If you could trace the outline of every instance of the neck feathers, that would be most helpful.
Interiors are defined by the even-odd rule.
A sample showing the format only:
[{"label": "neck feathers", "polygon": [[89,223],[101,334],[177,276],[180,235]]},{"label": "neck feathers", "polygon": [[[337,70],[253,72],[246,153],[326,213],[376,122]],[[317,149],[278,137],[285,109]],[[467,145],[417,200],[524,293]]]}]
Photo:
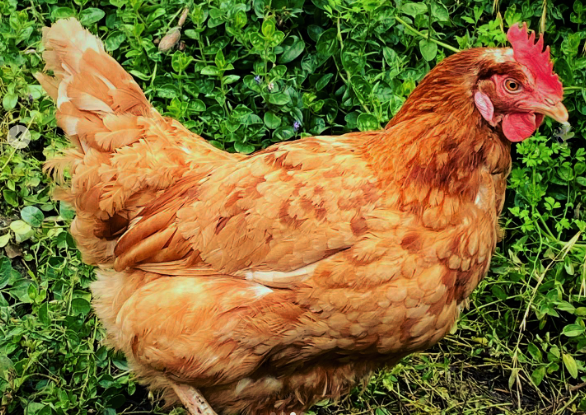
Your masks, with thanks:
[{"label": "neck feathers", "polygon": [[[394,184],[402,189],[403,198],[426,202],[433,190],[474,200],[478,191],[481,170],[487,170],[491,173],[508,171],[510,164],[510,143],[484,121],[474,104],[473,95],[478,78],[478,68],[482,67],[483,49],[472,49],[446,59],[429,73],[411,95],[383,133],[374,135],[366,142],[366,149],[376,170],[385,182]],[[411,204],[407,199],[403,204]]]}]

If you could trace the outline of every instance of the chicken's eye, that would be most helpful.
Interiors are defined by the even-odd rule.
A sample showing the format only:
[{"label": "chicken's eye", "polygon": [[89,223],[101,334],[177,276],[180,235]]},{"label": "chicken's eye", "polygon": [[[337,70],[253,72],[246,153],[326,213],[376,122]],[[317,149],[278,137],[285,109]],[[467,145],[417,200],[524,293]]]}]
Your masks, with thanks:
[{"label": "chicken's eye", "polygon": [[511,93],[516,93],[521,91],[522,87],[520,83],[514,79],[509,78],[505,80],[504,85],[506,90]]}]

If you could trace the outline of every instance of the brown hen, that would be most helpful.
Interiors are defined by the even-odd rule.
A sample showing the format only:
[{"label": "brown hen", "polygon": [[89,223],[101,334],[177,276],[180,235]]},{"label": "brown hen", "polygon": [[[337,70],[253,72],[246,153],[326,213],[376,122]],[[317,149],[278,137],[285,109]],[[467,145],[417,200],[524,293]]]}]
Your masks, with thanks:
[{"label": "brown hen", "polygon": [[68,166],[72,179],[55,196],[74,205],[77,215],[70,229],[87,263],[98,266],[98,280],[93,284],[94,306],[116,349],[122,350],[139,378],[151,388],[165,390],[169,404],[179,400],[194,414],[236,414],[288,414],[303,411],[316,401],[343,395],[378,367],[392,365],[406,355],[437,343],[455,323],[460,305],[487,272],[499,233],[498,217],[502,209],[507,176],[511,167],[510,142],[528,138],[547,115],[566,123],[568,114],[561,102],[563,91],[540,40],[536,45],[525,29],[514,27],[507,33],[514,49],[470,49],[447,58],[427,75],[385,130],[331,137],[316,137],[281,143],[249,156],[222,152],[153,108],[131,76],[105,52],[102,43],[75,20],[62,20],[44,30],[45,59],[54,76],[37,75],[42,85],[57,103],[57,121],[75,146],[46,166],[59,174]]}]

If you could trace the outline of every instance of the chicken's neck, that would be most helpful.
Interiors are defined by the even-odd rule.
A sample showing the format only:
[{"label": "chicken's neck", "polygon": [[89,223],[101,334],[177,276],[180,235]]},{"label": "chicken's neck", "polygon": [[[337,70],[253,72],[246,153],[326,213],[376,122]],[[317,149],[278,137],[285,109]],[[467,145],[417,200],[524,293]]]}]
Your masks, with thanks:
[{"label": "chicken's neck", "polygon": [[432,81],[423,82],[413,93],[396,116],[389,124],[384,133],[372,136],[367,143],[367,151],[374,168],[383,181],[424,202],[431,189],[441,190],[447,195],[456,195],[460,198],[474,200],[479,191],[481,170],[493,174],[508,174],[511,162],[510,151],[510,142],[502,137],[501,133],[488,125],[483,119],[474,105],[471,90],[462,79],[460,87],[455,83],[451,89],[442,90]]}]

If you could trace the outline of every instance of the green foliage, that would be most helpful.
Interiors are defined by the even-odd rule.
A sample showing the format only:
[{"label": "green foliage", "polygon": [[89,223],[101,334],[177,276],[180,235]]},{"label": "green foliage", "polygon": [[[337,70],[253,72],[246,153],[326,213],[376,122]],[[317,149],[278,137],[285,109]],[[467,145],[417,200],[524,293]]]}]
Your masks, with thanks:
[{"label": "green foliage", "polygon": [[[535,137],[517,145],[503,220],[507,233],[497,252],[490,275],[472,295],[472,306],[461,318],[458,331],[431,351],[407,358],[391,371],[378,373],[364,393],[355,392],[351,400],[337,405],[326,401],[314,408],[318,413],[466,413],[470,414],[523,413],[579,413],[586,410],[586,400],[579,386],[586,381],[586,266],[585,262],[586,156],[586,59],[583,52],[586,35],[586,5],[580,0],[556,4],[546,1],[513,0],[499,5],[491,0],[431,0],[412,2],[365,0],[209,0],[198,3],[186,0],[0,0],[0,92],[3,111],[0,125],[0,414],[106,414],[152,408],[143,389],[136,386],[123,358],[106,347],[104,332],[91,310],[89,284],[94,279],[91,268],[83,264],[68,230],[74,212],[67,206],[50,201],[51,183],[41,171],[42,161],[66,144],[54,120],[54,107],[31,75],[42,68],[40,44],[41,28],[57,19],[74,16],[103,39],[107,49],[135,77],[160,112],[177,119],[224,150],[249,153],[277,142],[306,136],[378,129],[390,120],[430,67],[458,49],[506,44],[503,28],[524,20],[534,29],[543,28],[564,85],[573,131],[558,131],[549,119]],[[164,54],[154,44],[176,26],[183,7],[191,8],[178,46]],[[9,127],[23,123],[31,130],[31,143],[26,149],[15,149],[5,142]]]}]

